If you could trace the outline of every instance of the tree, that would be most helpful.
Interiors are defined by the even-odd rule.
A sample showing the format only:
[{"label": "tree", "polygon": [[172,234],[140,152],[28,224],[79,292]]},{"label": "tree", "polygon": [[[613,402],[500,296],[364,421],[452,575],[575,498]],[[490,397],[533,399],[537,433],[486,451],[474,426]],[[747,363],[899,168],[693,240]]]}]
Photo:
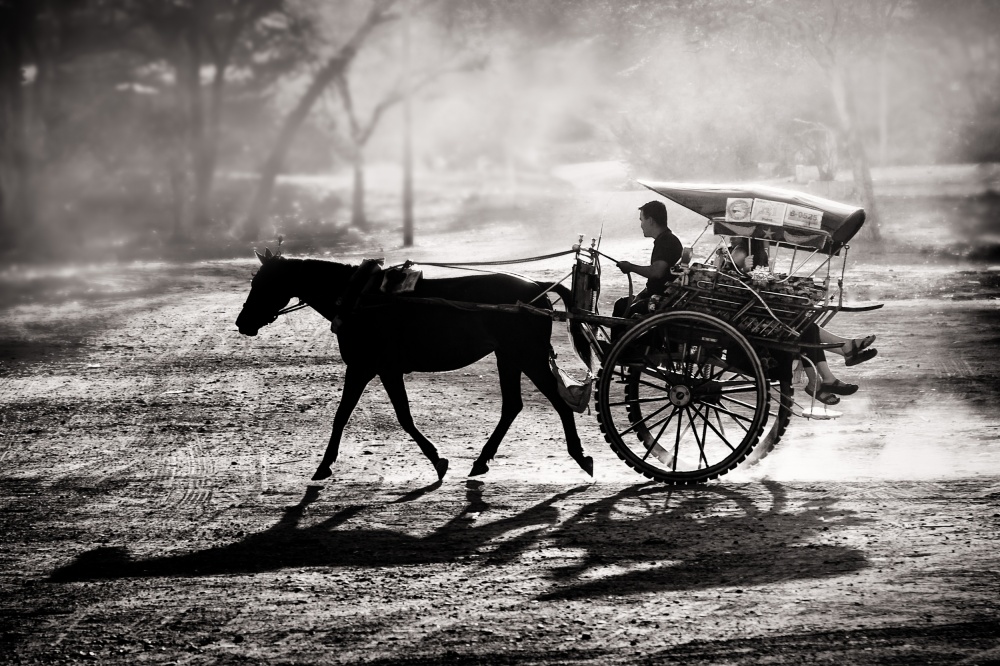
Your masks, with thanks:
[{"label": "tree", "polygon": [[35,166],[30,146],[30,120],[29,105],[25,95],[24,74],[28,58],[27,52],[37,37],[37,12],[34,5],[30,6],[14,0],[0,1],[0,240],[10,243],[18,234],[18,229],[34,227],[36,195],[34,184]]},{"label": "tree", "polygon": [[298,130],[326,88],[339,78],[351,63],[366,40],[378,26],[394,18],[388,11],[396,0],[373,0],[366,15],[360,24],[343,44],[339,46],[314,74],[302,96],[286,116],[259,171],[258,183],[242,231],[245,236],[254,237],[260,233],[263,222],[268,212],[276,179],[282,167],[284,159]]},{"label": "tree", "polygon": [[854,77],[860,58],[888,35],[899,0],[882,0],[876,3],[865,0],[764,0],[753,6],[751,13],[760,21],[775,28],[775,36],[781,35],[789,41],[792,47],[806,52],[823,73],[852,167],[855,186],[866,210],[867,222],[864,234],[873,242],[881,242],[880,218],[871,174],[869,157],[862,137]]},{"label": "tree", "polygon": [[[134,31],[133,45],[138,51],[146,50],[148,58],[164,57],[173,68],[178,137],[172,153],[170,172],[177,206],[182,212],[175,228],[177,235],[187,228],[204,229],[210,224],[209,206],[216,170],[227,72],[236,61],[245,68],[259,52],[272,48],[275,35],[290,33],[287,19],[282,25],[260,24],[268,16],[282,16],[288,19],[288,11],[283,0],[173,0],[159,3],[137,2],[129,6],[140,29]],[[155,35],[159,48],[152,50],[141,40],[148,31]],[[202,74],[206,67],[211,67],[211,80],[205,86]]]}]

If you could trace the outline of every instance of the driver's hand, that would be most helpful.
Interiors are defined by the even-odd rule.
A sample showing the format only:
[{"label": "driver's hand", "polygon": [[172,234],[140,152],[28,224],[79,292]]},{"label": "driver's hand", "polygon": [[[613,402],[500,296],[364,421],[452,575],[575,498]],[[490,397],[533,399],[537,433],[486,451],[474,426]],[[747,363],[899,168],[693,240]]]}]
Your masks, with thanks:
[{"label": "driver's hand", "polygon": [[634,266],[631,262],[625,261],[619,261],[616,265],[623,273],[627,274],[631,272]]}]

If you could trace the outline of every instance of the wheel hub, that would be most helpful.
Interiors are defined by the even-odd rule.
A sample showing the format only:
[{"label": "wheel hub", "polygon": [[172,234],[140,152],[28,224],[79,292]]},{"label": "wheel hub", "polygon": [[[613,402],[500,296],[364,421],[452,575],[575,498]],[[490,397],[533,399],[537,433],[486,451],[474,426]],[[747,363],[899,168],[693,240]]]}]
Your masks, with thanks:
[{"label": "wheel hub", "polygon": [[671,386],[668,393],[670,402],[674,405],[680,407],[684,407],[690,403],[692,395],[691,389],[685,385],[681,384]]}]

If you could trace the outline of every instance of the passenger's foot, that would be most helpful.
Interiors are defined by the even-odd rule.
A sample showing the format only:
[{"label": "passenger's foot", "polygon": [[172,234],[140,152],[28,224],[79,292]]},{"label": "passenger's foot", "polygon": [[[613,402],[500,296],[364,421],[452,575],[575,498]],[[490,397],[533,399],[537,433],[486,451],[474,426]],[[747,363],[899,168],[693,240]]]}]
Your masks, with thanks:
[{"label": "passenger's foot", "polygon": [[859,387],[858,385],[846,383],[836,378],[833,383],[827,384],[825,383],[821,385],[821,390],[828,391],[832,393],[844,396],[852,395],[858,391]]},{"label": "passenger's foot", "polygon": [[826,405],[837,405],[840,401],[840,397],[829,390],[829,385],[825,384],[821,384],[818,392],[814,388],[807,385],[804,392],[813,397],[818,401]]},{"label": "passenger's foot", "polygon": [[852,354],[845,354],[845,365],[849,367],[863,363],[875,357],[878,353],[877,349],[872,348],[868,348]]}]

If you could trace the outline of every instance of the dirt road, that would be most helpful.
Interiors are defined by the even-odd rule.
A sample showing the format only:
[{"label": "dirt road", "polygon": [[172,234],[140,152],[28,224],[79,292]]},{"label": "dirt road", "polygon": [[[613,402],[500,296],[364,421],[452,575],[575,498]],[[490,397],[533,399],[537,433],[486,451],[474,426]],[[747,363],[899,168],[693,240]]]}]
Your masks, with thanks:
[{"label": "dirt road", "polygon": [[[249,261],[8,273],[0,315],[0,650],[6,663],[534,663],[845,663],[1000,664],[1000,412],[995,408],[1000,394],[1000,274],[980,266],[854,265],[850,298],[887,301],[885,310],[837,320],[848,331],[878,332],[879,358],[842,374],[863,386],[836,422],[795,421],[778,449],[757,468],[736,471],[705,487],[678,490],[643,482],[606,447],[592,415],[576,419],[588,453],[596,458],[593,480],[569,459],[556,415],[531,388],[490,474],[470,480],[464,477],[500,414],[492,359],[455,373],[413,376],[408,382],[415,420],[453,464],[443,484],[398,426],[380,386],[370,387],[351,423],[332,482],[310,484],[337,403],[343,370],[328,324],[309,310],[281,319],[254,339],[240,338],[232,324],[248,289]],[[567,268],[557,263],[532,273],[549,279]]]}]

